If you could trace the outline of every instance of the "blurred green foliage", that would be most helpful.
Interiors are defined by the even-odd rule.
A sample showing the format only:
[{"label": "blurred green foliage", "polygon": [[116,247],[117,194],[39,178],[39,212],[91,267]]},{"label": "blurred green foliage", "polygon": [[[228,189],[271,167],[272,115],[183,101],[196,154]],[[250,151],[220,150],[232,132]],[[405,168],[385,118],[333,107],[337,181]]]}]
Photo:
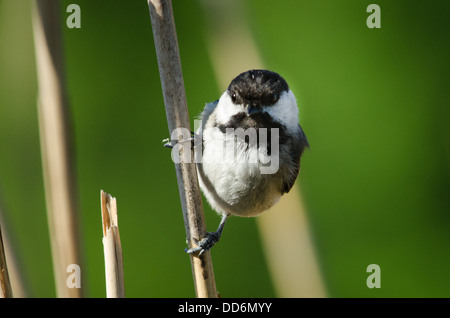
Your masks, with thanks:
[{"label": "blurred green foliage", "polygon": [[[303,157],[300,181],[326,286],[331,297],[450,297],[450,237],[450,124],[450,3],[444,0],[422,1],[324,1],[287,1],[249,0],[245,3],[245,16],[268,69],[276,71],[286,78],[299,102],[301,122],[312,147]],[[66,73],[73,120],[84,257],[82,274],[88,297],[105,297],[100,204],[100,188],[117,197],[124,260],[126,295],[130,297],[194,297],[189,258],[184,254],[185,236],[175,175],[169,152],[160,141],[169,136],[166,120],[148,10],[146,1],[63,0],[61,4],[61,19],[64,24],[67,4],[76,3],[81,7],[82,29],[64,29]],[[43,188],[36,107],[37,87],[29,0],[0,0],[0,203],[5,211],[5,224],[16,241],[33,297],[55,297]],[[218,291],[225,297],[276,297],[265,262],[254,219],[231,218],[220,244],[212,252]],[[205,13],[198,2],[173,0],[174,9],[190,115],[192,120],[199,114],[205,103],[217,99],[225,88],[217,86],[205,44]],[[381,30],[366,27],[367,5],[377,3],[381,8]],[[373,262],[381,267],[381,289],[368,289],[366,267]],[[204,207],[209,230],[214,230],[220,220],[205,202]]]}]

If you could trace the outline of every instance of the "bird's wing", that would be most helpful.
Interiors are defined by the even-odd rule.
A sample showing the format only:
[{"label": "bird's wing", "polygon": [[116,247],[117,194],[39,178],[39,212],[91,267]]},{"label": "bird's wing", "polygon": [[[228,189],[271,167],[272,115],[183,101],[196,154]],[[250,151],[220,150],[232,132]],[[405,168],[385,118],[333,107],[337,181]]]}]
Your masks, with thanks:
[{"label": "bird's wing", "polygon": [[219,100],[216,100],[216,101],[208,103],[206,105],[203,111],[200,116],[202,121],[202,125],[201,127],[203,130],[210,116],[213,112],[215,109],[217,105]]},{"label": "bird's wing", "polygon": [[283,184],[282,193],[288,193],[293,186],[300,170],[300,158],[305,149],[309,148],[309,144],[305,134],[299,125],[300,129],[299,134],[294,138],[292,140],[292,147],[291,158],[294,165],[294,169],[292,173],[290,178],[284,181]]},{"label": "bird's wing", "polygon": [[[201,120],[201,126],[196,129],[194,136],[195,142],[193,143],[198,144],[199,141],[200,142],[202,147],[198,147],[195,153],[195,156],[202,156],[204,147],[203,138],[203,130],[204,130],[208,120],[215,109],[218,103],[218,99],[216,101],[208,103],[206,105],[204,109],[200,115],[198,117],[199,120]],[[197,164],[201,166],[201,162]]]}]

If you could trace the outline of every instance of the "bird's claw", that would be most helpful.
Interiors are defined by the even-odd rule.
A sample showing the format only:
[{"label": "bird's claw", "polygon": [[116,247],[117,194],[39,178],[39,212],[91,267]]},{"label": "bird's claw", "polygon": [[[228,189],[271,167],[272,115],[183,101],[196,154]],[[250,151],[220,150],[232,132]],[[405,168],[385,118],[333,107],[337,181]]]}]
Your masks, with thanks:
[{"label": "bird's claw", "polygon": [[218,232],[207,232],[205,237],[199,241],[197,239],[193,238],[192,239],[197,246],[193,248],[189,249],[186,248],[185,251],[186,253],[191,254],[198,252],[199,252],[198,256],[200,256],[205,252],[212,248],[219,240],[220,236]]},{"label": "bird's claw", "polygon": [[172,142],[171,142],[170,138],[165,138],[167,139],[163,139],[162,141],[164,144],[163,146],[167,148],[173,148]]},{"label": "bird's claw", "polygon": [[199,138],[199,136],[191,132],[192,134],[192,136],[191,137],[184,140],[171,140],[170,138],[166,138],[162,140],[163,146],[170,149],[174,148],[175,144],[178,143],[188,143],[186,142],[192,143],[192,149],[195,148],[195,143],[198,142]]}]

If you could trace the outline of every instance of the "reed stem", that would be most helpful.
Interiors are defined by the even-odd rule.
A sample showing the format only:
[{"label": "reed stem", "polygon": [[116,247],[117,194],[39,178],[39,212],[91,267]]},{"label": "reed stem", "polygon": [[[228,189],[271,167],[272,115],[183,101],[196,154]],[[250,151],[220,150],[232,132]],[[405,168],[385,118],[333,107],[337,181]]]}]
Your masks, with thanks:
[{"label": "reed stem", "polygon": [[106,284],[107,298],[125,298],[123,266],[123,258],[120,238],[118,225],[117,208],[116,198],[115,198],[101,190],[101,209],[103,229],[103,238],[102,240],[104,248],[105,268]]},{"label": "reed stem", "polygon": [[8,269],[6,261],[2,235],[1,228],[0,226],[0,298],[12,298],[13,294],[11,285],[9,277]]},{"label": "reed stem", "polygon": [[[82,297],[82,288],[72,288],[67,282],[67,269],[71,266],[76,265],[81,267],[81,261],[79,241],[78,212],[75,185],[73,158],[71,148],[69,109],[66,93],[63,65],[62,41],[60,19],[59,1],[49,0],[35,0],[33,11],[33,26],[36,56],[37,71],[39,88],[38,107],[41,149],[47,210],[55,280],[58,297]],[[81,282],[77,285],[82,286]]]},{"label": "reed stem", "polygon": [[[151,21],[163,93],[169,132],[170,136],[176,128],[183,128],[191,132],[186,99],[183,77],[171,0],[148,0]],[[201,195],[198,183],[196,168],[193,158],[193,154],[191,151],[191,162],[175,163],[175,167],[187,239],[189,247],[193,246],[192,238],[200,239],[205,236],[206,230]],[[210,252],[208,251],[199,256],[190,254],[194,284],[197,298],[218,297]]]}]

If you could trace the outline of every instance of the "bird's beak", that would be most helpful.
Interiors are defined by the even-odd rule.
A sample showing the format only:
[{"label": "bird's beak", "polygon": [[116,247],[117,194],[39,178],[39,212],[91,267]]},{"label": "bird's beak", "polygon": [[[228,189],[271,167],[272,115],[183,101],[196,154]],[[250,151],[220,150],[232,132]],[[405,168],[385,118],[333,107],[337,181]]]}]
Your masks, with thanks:
[{"label": "bird's beak", "polygon": [[250,116],[257,114],[261,112],[261,107],[260,107],[253,105],[248,105],[247,110],[247,114]]}]

